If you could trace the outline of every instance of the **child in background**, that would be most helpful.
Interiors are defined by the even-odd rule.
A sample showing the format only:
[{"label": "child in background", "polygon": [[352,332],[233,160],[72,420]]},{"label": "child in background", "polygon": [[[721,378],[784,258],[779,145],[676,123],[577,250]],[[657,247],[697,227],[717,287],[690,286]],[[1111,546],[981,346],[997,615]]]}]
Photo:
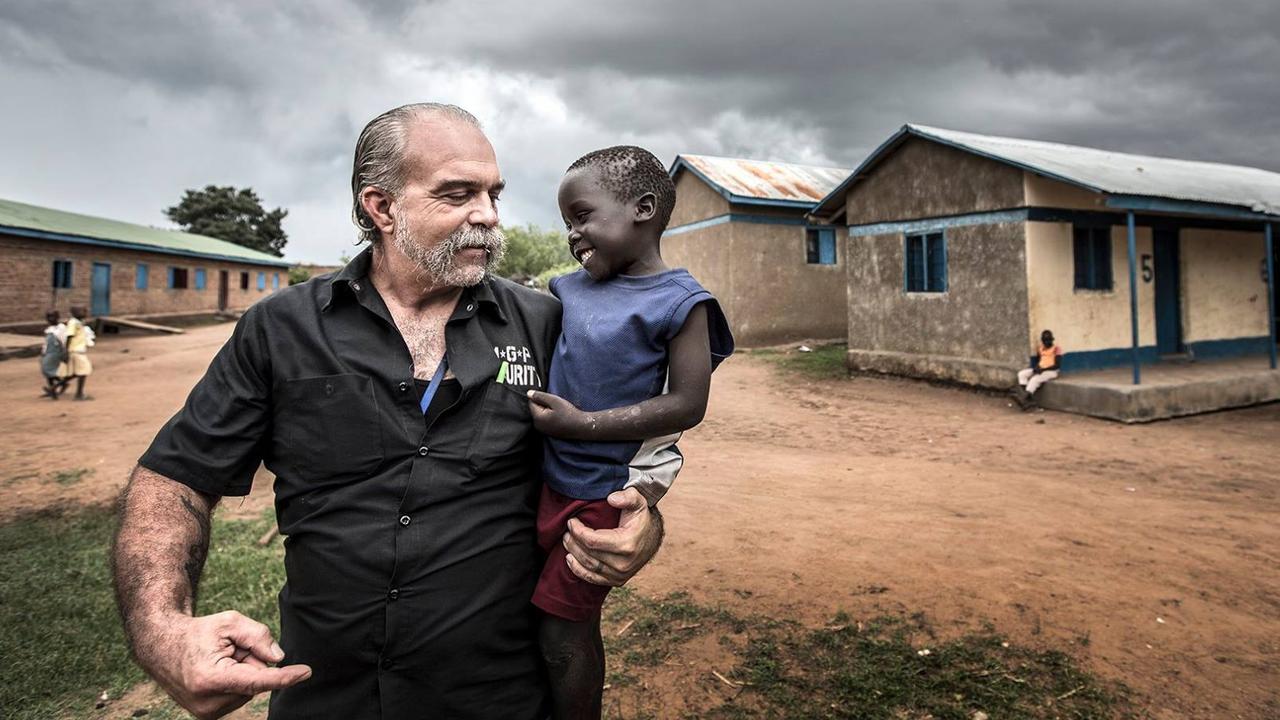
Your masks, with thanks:
[{"label": "child in background", "polygon": [[1022,409],[1025,410],[1031,407],[1033,395],[1042,384],[1059,377],[1060,359],[1063,354],[1062,346],[1056,345],[1053,333],[1047,329],[1042,332],[1040,344],[1032,361],[1031,367],[1018,371],[1019,388],[1015,390],[1015,398]]},{"label": "child in background", "polygon": [[60,394],[65,391],[68,383],[66,379],[67,372],[66,325],[60,322],[60,314],[52,309],[45,315],[48,325],[44,331],[44,346],[41,353],[40,362],[45,385],[41,392],[52,400],[57,400]]},{"label": "child in background", "polygon": [[660,240],[674,206],[675,188],[661,161],[641,147],[617,146],[589,153],[569,167],[558,191],[558,205],[567,227],[570,248],[583,270],[554,279],[549,288],[563,303],[563,328],[550,366],[548,393],[529,392],[533,425],[547,437],[543,468],[545,480],[538,513],[538,539],[548,556],[532,600],[544,613],[539,637],[548,669],[556,720],[600,717],[604,669],[599,613],[609,589],[580,580],[569,568],[561,539],[572,517],[595,529],[617,527],[621,513],[605,499],[612,493],[634,485],[652,506],[666,492],[683,462],[675,440],[704,417],[713,369],[733,352],[733,341],[720,305],[685,269],[668,269],[660,257]]},{"label": "child in background", "polygon": [[93,399],[83,393],[87,377],[92,373],[92,365],[86,351],[95,344],[94,331],[83,322],[88,313],[83,306],[71,306],[72,319],[66,325],[66,343],[68,354],[68,374],[76,379],[77,387],[74,400],[82,401]]}]

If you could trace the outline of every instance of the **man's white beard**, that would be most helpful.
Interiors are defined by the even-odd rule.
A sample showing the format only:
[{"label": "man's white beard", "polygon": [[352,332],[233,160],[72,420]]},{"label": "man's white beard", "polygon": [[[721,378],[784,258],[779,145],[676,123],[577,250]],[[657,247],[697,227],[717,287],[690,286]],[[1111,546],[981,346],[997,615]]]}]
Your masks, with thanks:
[{"label": "man's white beard", "polygon": [[[505,235],[499,227],[464,225],[439,242],[428,247],[418,240],[406,217],[402,213],[396,220],[393,238],[396,247],[407,257],[416,263],[434,286],[466,287],[478,284],[499,265],[505,253],[506,245]],[[486,260],[483,266],[468,264],[458,264],[457,253],[464,248],[483,248],[486,252]]]}]

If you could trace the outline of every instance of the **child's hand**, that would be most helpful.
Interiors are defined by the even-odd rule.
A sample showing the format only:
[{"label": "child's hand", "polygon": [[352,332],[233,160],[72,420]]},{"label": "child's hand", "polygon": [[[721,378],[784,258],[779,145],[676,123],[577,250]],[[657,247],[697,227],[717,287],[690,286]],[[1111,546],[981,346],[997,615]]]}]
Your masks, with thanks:
[{"label": "child's hand", "polygon": [[588,415],[560,396],[548,393],[530,390],[527,395],[534,426],[539,432],[552,437],[575,440],[590,439],[591,424]]}]

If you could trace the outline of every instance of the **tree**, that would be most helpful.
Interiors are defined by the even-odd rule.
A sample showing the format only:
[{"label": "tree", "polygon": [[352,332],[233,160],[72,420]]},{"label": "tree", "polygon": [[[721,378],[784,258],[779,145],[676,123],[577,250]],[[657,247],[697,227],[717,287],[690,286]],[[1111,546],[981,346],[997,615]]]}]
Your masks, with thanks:
[{"label": "tree", "polygon": [[230,186],[207,185],[203,190],[186,190],[179,204],[165,209],[164,213],[184,231],[220,239],[281,257],[288,238],[281,225],[288,212],[282,208],[266,211],[255,191],[250,188],[239,190]]},{"label": "tree", "polygon": [[555,230],[544,230],[531,223],[521,227],[503,227],[507,240],[507,249],[505,257],[495,273],[499,276],[522,280],[535,277],[554,267],[575,264],[563,233]]}]

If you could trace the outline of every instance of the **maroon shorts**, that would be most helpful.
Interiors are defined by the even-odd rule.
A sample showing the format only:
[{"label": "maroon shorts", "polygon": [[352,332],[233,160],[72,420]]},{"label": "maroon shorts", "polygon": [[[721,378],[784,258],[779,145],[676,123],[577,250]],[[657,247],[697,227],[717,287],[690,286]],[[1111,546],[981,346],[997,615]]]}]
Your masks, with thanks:
[{"label": "maroon shorts", "polygon": [[532,598],[533,604],[548,614],[578,622],[589,620],[598,614],[611,588],[587,582],[577,577],[568,566],[566,560],[567,553],[562,541],[569,519],[575,517],[589,527],[596,529],[616,528],[619,524],[621,511],[609,505],[606,500],[579,500],[559,494],[544,484],[541,493],[537,518],[538,543],[548,554]]}]

